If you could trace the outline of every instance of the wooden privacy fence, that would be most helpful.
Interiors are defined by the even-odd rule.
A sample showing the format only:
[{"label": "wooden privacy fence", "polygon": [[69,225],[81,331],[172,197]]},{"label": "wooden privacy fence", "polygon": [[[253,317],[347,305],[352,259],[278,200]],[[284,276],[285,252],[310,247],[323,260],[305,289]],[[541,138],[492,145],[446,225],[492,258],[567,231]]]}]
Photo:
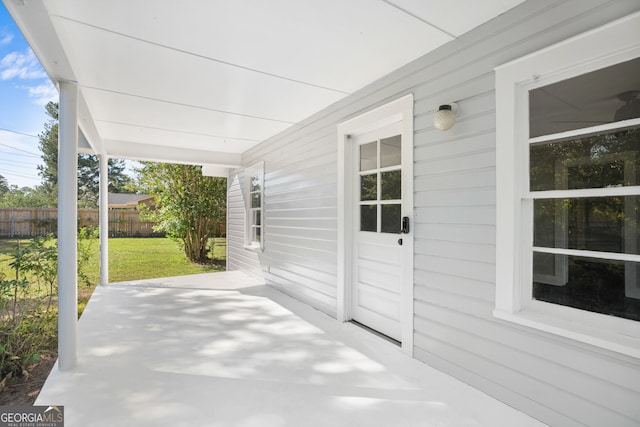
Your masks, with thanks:
[{"label": "wooden privacy fence", "polygon": [[[0,208],[0,238],[28,238],[51,233],[55,235],[57,231],[57,222],[58,212],[56,208],[35,209],[31,208]],[[164,236],[164,232],[155,232],[152,227],[155,223],[141,220],[137,210],[109,210],[109,237],[157,237]],[[99,211],[95,209],[78,209],[78,227],[95,227],[99,225]]]}]

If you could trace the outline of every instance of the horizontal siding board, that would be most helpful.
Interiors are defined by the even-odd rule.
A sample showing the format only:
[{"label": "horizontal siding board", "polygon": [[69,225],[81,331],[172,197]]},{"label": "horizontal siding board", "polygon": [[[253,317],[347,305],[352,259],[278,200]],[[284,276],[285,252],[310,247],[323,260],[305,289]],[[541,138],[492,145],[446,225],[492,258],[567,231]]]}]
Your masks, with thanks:
[{"label": "horizontal siding board", "polygon": [[[640,394],[630,392],[616,385],[595,378],[576,371],[566,366],[561,366],[555,363],[532,356],[530,348],[526,347],[527,351],[523,351],[507,346],[501,346],[499,342],[495,341],[491,345],[487,345],[487,337],[451,327],[444,323],[430,321],[422,325],[422,320],[418,317],[415,325],[429,326],[428,329],[419,327],[429,338],[444,342],[464,343],[464,349],[478,358],[476,362],[499,360],[501,365],[509,369],[512,373],[517,372],[522,364],[528,366],[528,370],[520,379],[525,383],[529,383],[530,390],[528,394],[535,395],[538,402],[546,406],[552,406],[560,396],[547,392],[540,391],[554,389],[561,394],[562,399],[591,412],[583,414],[586,418],[579,421],[590,421],[605,408],[616,412],[623,419],[631,420],[637,410],[637,404]],[[580,390],[582,396],[564,391],[571,389]]]},{"label": "horizontal siding board", "polygon": [[295,298],[320,309],[327,314],[335,317],[336,308],[335,307],[335,298],[322,293],[314,289],[305,286],[301,286],[295,282],[290,280],[273,274],[265,273],[264,277],[270,285]]},{"label": "horizontal siding board", "polygon": [[[333,284],[318,280],[317,277],[312,277],[306,274],[299,274],[277,266],[271,265],[269,268],[269,274],[279,277],[297,285],[305,287],[312,291],[321,293],[329,297],[334,298],[336,297],[336,290]],[[336,280],[334,276],[332,280]]]},{"label": "horizontal siding board", "polygon": [[[480,281],[474,278],[463,278],[435,272],[422,270],[417,270],[414,275],[414,279],[416,283],[414,290],[415,293],[419,294],[421,289],[425,287],[451,293],[460,296],[478,299],[490,304],[494,304],[495,288],[494,283]],[[429,302],[427,297],[419,298],[419,295],[414,295],[414,299]]]},{"label": "horizontal siding board", "polygon": [[[473,133],[462,135],[454,140],[439,142],[429,141],[430,132],[422,137],[427,141],[414,149],[414,160],[419,166],[423,161],[427,162],[445,158],[449,158],[467,155],[480,152],[492,151],[495,147],[495,130],[491,129],[490,131]],[[423,171],[418,168],[420,173]]]},{"label": "horizontal siding board", "polygon": [[336,218],[337,214],[335,206],[325,207],[317,207],[311,206],[309,207],[290,209],[269,209],[265,211],[265,221],[277,218],[291,219],[296,218],[298,219],[303,218],[307,219],[322,218]]},{"label": "horizontal siding board", "polygon": [[319,263],[335,262],[335,252],[327,251],[306,247],[269,241],[267,235],[265,238],[265,257],[274,256],[283,256],[292,260],[299,259],[313,261],[316,263],[321,262]]},{"label": "horizontal siding board", "polygon": [[[549,387],[523,371],[508,370],[494,359],[483,358],[461,347],[453,346],[449,341],[439,340],[424,334],[416,334],[414,339],[421,349],[426,348],[431,349],[442,358],[453,364],[474,372],[478,378],[472,384],[483,384],[483,388],[494,379],[500,380],[508,375],[510,381],[517,383],[519,394],[527,396],[527,401],[521,403],[529,408],[534,404],[546,409],[542,420],[551,418],[549,411],[557,412],[555,425],[564,427],[569,425],[582,426],[600,426],[637,427],[636,421],[594,403],[586,401],[570,393],[555,387]],[[510,390],[508,395],[501,396],[503,400],[509,402],[517,400],[514,390]],[[425,326],[419,322],[415,322],[420,326]],[[562,405],[557,404],[562,401]]]},{"label": "horizontal siding board", "polygon": [[[515,408],[527,407],[529,415],[537,419],[542,420],[550,426],[575,427],[584,427],[584,424],[569,418],[563,414],[556,408],[552,408],[538,404],[537,402],[524,395],[504,387],[504,385],[494,379],[483,377],[481,373],[474,370],[470,367],[461,366],[445,358],[423,349],[428,346],[423,343],[430,341],[423,336],[420,340],[423,344],[423,347],[416,347],[413,355],[418,359],[423,361],[434,368],[444,372],[448,372],[468,384],[477,388],[481,389],[486,393],[506,403]],[[429,347],[436,349],[440,345],[438,344]]]},{"label": "horizontal siding board", "polygon": [[464,206],[442,207],[419,207],[415,209],[415,223],[459,224],[495,225],[496,217],[496,212],[495,205],[490,205],[486,206]]},{"label": "horizontal siding board", "polygon": [[488,204],[495,205],[496,201],[496,192],[495,188],[487,187],[489,188],[457,189],[424,191],[422,192],[415,192],[414,197],[414,201],[417,206],[432,207],[470,206],[484,206]]},{"label": "horizontal siding board", "polygon": [[335,171],[328,171],[327,168],[317,168],[303,172],[292,172],[290,177],[292,181],[287,181],[286,178],[281,178],[272,180],[267,176],[265,180],[265,186],[264,190],[265,196],[275,195],[290,191],[301,190],[312,190],[319,187],[336,187],[336,182]]},{"label": "horizontal siding board", "polygon": [[335,194],[333,197],[329,196],[323,196],[308,194],[309,197],[298,199],[275,201],[273,201],[271,197],[265,200],[265,206],[267,211],[276,210],[296,210],[299,206],[304,205],[306,209],[321,208],[325,208],[328,206],[335,206]]},{"label": "horizontal siding board", "polygon": [[324,199],[330,198],[333,205],[335,198],[337,183],[333,182],[327,183],[322,182],[316,185],[301,189],[296,190],[286,187],[282,187],[280,192],[276,191],[272,188],[270,188],[268,194],[269,198],[265,202],[270,204],[282,202],[294,201],[303,204],[307,199],[326,198]]},{"label": "horizontal siding board", "polygon": [[468,278],[495,283],[495,265],[488,263],[469,261],[452,258],[446,258],[435,256],[417,255],[414,261],[416,270],[421,270],[435,272],[443,274],[448,274],[459,277]]},{"label": "horizontal siding board", "polygon": [[[487,348],[507,346],[512,349],[527,353],[526,357],[535,357],[539,362],[526,363],[532,370],[538,372],[531,363],[551,363],[554,367],[559,366],[583,376],[597,378],[598,384],[582,393],[599,393],[602,387],[608,388],[612,392],[625,394],[619,400],[626,403],[627,413],[630,404],[640,398],[640,371],[630,371],[616,360],[606,357],[598,357],[598,369],[594,371],[592,365],[584,356],[584,346],[577,344],[568,344],[555,340],[537,332],[523,334],[521,330],[496,321],[489,316],[483,315],[482,303],[471,298],[469,303],[460,304],[461,296],[447,295],[448,290],[434,290],[422,287],[415,290],[418,295],[416,317],[425,322],[446,325],[454,330],[460,330],[486,340]],[[521,361],[520,357],[509,361],[514,370]],[[550,385],[554,383],[553,377],[544,372],[540,376],[547,378]],[[551,346],[556,345],[563,351],[558,351]],[[469,306],[473,312],[466,311]],[[574,381],[583,381],[581,378]]]},{"label": "horizontal siding board", "polygon": [[328,228],[323,229],[316,226],[307,228],[297,227],[287,225],[283,226],[275,226],[273,224],[265,226],[266,233],[268,233],[270,237],[276,235],[310,239],[325,240],[336,242],[337,238],[335,231]]},{"label": "horizontal siding board", "polygon": [[336,240],[319,239],[319,238],[314,239],[290,235],[284,235],[273,233],[268,233],[268,241],[269,245],[278,244],[302,249],[313,248],[320,251],[331,252],[335,253],[336,247]]},{"label": "horizontal siding board", "polygon": [[275,227],[290,227],[296,229],[315,229],[324,231],[329,230],[337,235],[337,217],[328,217],[326,218],[268,218],[268,221],[265,225],[267,229],[272,226]]},{"label": "horizontal siding board", "polygon": [[486,150],[474,151],[464,155],[447,157],[441,157],[438,159],[426,159],[415,166],[423,168],[431,173],[455,173],[472,169],[480,169],[490,167],[495,168],[496,154],[494,149],[488,149]]},{"label": "horizontal siding board", "polygon": [[466,242],[474,244],[488,244],[495,245],[495,225],[479,225],[457,224],[443,224],[415,223],[415,234],[421,237],[415,239],[418,240],[425,238],[433,240],[457,242]]},{"label": "horizontal siding board", "polygon": [[487,244],[476,244],[465,242],[438,241],[426,239],[419,239],[414,244],[415,255],[419,255],[436,256],[454,259],[471,261],[495,265],[495,245]]},{"label": "horizontal siding board", "polygon": [[495,189],[496,179],[495,167],[475,168],[463,171],[435,173],[427,167],[421,167],[424,165],[416,164],[417,168],[420,169],[416,174],[414,184],[414,191],[418,193],[423,191],[464,189],[485,188],[489,187]]},{"label": "horizontal siding board", "polygon": [[[300,263],[295,263],[275,258],[277,259],[272,259],[271,264],[280,269],[302,276],[306,276],[314,278],[316,280],[326,284],[331,284],[335,283],[337,271],[334,263],[330,263],[320,264],[316,263],[307,265]],[[335,295],[335,286],[333,290],[325,292],[329,295]]]},{"label": "horizontal siding board", "polygon": [[[269,182],[269,186],[287,185],[293,180],[300,179],[304,181],[327,180],[334,182],[336,181],[336,169],[335,164],[336,154],[332,153],[330,158],[319,158],[315,156],[310,162],[300,161],[291,167],[286,167],[286,169],[277,169],[276,171],[267,173],[266,178]],[[269,164],[270,169],[277,166]],[[304,164],[304,168],[299,166]]]}]

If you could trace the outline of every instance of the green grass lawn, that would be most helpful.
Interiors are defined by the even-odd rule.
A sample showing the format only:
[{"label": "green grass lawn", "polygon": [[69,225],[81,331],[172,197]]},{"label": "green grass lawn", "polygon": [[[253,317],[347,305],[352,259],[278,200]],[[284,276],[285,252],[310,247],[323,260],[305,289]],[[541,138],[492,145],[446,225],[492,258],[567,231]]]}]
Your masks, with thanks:
[{"label": "green grass lawn", "polygon": [[[223,271],[226,269],[226,238],[216,238],[214,248],[214,261],[203,265],[191,263],[186,257],[176,242],[167,238],[111,238],[109,242],[109,282],[117,282]],[[79,282],[78,287],[79,312],[81,313],[89,299],[95,287],[99,282],[99,242],[96,238],[92,243],[90,249],[91,256],[87,264],[86,271],[90,286]],[[15,252],[16,244],[26,245],[28,240],[0,240],[0,272],[4,272],[7,278],[12,278],[14,273],[8,265],[11,261],[10,254]]]},{"label": "green grass lawn", "polygon": [[[214,253],[216,262],[204,265],[195,264],[190,262],[179,247],[177,243],[167,238],[115,238],[109,240],[109,282],[116,282],[194,274],[219,271],[225,270],[226,248],[226,239],[221,238],[215,239]],[[94,254],[89,263],[89,275],[95,283],[99,282],[99,245],[97,241],[93,249]]]},{"label": "green grass lawn", "polygon": [[[109,242],[109,281],[114,282],[194,274],[219,271],[225,270],[226,248],[226,238],[215,238],[214,252],[215,262],[204,265],[194,264],[187,260],[177,243],[167,238],[111,238]],[[9,266],[10,258],[9,254],[15,251],[16,240],[0,240],[0,271],[4,271],[9,277],[11,273]],[[87,268],[87,274],[93,283],[99,283],[99,243],[96,239],[91,248],[91,256]]]}]

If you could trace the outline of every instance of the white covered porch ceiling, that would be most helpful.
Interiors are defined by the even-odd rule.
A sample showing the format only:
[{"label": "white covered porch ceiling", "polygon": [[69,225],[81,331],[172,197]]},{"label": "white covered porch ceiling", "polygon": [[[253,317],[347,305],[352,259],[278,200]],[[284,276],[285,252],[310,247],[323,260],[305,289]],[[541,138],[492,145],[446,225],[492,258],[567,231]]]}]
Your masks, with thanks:
[{"label": "white covered porch ceiling", "polygon": [[91,152],[122,158],[216,165],[230,167],[239,165],[241,153],[368,84],[515,6],[524,0],[459,0],[454,2],[423,0],[196,0],[185,2],[162,0],[3,0],[52,80],[77,82],[80,92],[80,127]]}]

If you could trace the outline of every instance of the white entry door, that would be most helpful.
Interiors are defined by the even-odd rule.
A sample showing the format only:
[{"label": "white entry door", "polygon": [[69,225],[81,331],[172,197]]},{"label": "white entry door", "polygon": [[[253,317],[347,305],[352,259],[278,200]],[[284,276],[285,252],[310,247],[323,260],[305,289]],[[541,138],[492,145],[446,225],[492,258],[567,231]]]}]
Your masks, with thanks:
[{"label": "white entry door", "polygon": [[413,179],[403,171],[403,158],[405,162],[411,149],[402,139],[402,123],[396,123],[368,133],[352,136],[353,163],[352,167],[353,199],[353,230],[351,302],[351,319],[398,341],[402,341],[402,302],[404,257],[413,255],[405,250],[405,240],[409,239],[410,227],[409,220],[412,208],[404,202],[403,192],[410,188],[407,180]]}]

